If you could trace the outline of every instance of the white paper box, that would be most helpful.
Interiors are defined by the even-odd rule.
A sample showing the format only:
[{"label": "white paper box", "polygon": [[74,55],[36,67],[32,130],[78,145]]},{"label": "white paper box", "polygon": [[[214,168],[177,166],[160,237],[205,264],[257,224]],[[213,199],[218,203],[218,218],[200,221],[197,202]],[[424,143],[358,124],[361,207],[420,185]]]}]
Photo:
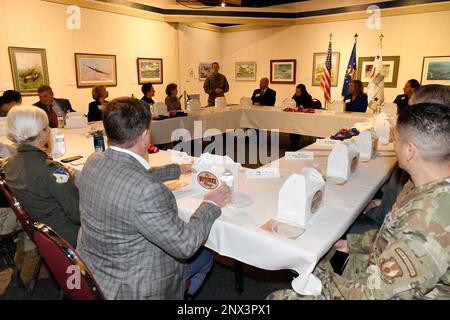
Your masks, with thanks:
[{"label": "white paper box", "polygon": [[331,103],[328,108],[329,111],[340,112],[344,112],[345,110],[345,103],[341,101],[335,101]]},{"label": "white paper box", "polygon": [[192,174],[192,186],[197,189],[205,191],[210,191],[215,189],[220,186],[221,179],[221,175],[226,171],[230,172],[233,176],[233,184],[232,191],[234,192],[238,190],[238,178],[239,170],[241,165],[233,161],[230,157],[214,155],[207,153],[202,155],[194,162],[193,167],[196,172]]},{"label": "white paper box", "polygon": [[305,226],[308,221],[320,205],[324,189],[325,183],[321,174],[315,169],[307,167],[303,169],[302,174],[293,174],[286,180],[279,192],[278,209],[278,218]]},{"label": "white paper box", "polygon": [[296,101],[293,99],[291,99],[287,98],[283,100],[282,105],[282,109],[291,108],[296,108]]},{"label": "white paper box", "polygon": [[384,103],[382,107],[383,113],[386,113],[389,117],[394,118],[397,114],[398,107],[396,103]]},{"label": "white paper box", "polygon": [[189,102],[190,102],[190,106],[192,111],[199,110],[201,110],[201,104],[199,99],[190,99]]},{"label": "white paper box", "polygon": [[166,115],[168,111],[167,112],[167,107],[165,103],[163,102],[156,102],[153,106],[153,111],[154,115],[152,116]]},{"label": "white paper box", "polygon": [[88,123],[87,118],[82,113],[78,112],[72,112],[66,114],[65,123],[65,128],[71,129],[76,128],[86,128]]},{"label": "white paper box", "polygon": [[62,131],[57,128],[52,128],[51,130],[50,139],[51,151],[51,155],[56,158],[61,156],[65,154],[66,152],[66,148],[64,135],[63,135]]},{"label": "white paper box", "polygon": [[363,161],[369,161],[373,156],[374,155],[377,148],[378,139],[376,136],[375,132],[372,130],[366,130],[368,131],[363,131],[354,139],[357,147],[360,154],[360,160]]},{"label": "white paper box", "polygon": [[344,183],[348,180],[350,176],[356,169],[358,164],[359,158],[359,152],[356,145],[353,141],[348,141],[350,142],[340,143],[335,145],[330,154],[328,158],[327,171],[327,178],[333,183],[340,184]]},{"label": "white paper box", "polygon": [[240,107],[247,108],[251,107],[252,105],[252,101],[250,97],[241,97],[240,102]]},{"label": "white paper box", "polygon": [[219,97],[215,98],[215,103],[214,107],[217,108],[223,108],[227,106],[227,102],[225,98],[226,97]]},{"label": "white paper box", "polygon": [[381,144],[387,144],[392,140],[391,137],[392,124],[385,113],[381,113],[376,117],[375,126],[375,131]]}]

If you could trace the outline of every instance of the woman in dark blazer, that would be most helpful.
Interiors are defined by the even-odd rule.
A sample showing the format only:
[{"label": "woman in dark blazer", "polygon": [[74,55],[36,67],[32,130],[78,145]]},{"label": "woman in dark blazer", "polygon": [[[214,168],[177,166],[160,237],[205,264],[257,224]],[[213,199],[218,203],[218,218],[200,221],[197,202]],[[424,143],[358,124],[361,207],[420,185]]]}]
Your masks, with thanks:
[{"label": "woman in dark blazer", "polygon": [[88,120],[89,122],[96,121],[101,121],[102,119],[102,110],[98,107],[107,103],[106,99],[109,95],[109,92],[107,91],[105,86],[97,86],[92,89],[92,96],[94,100],[89,105]]},{"label": "woman in dark blazer", "polygon": [[296,102],[296,106],[299,107],[307,108],[311,108],[312,104],[312,98],[310,94],[308,93],[304,84],[298,84],[296,88],[294,96],[292,97]]},{"label": "woman in dark blazer", "polygon": [[344,98],[344,102],[346,106],[346,111],[357,112],[366,112],[368,104],[368,98],[366,94],[364,94],[364,88],[362,82],[359,80],[352,80],[349,88],[350,94]]}]

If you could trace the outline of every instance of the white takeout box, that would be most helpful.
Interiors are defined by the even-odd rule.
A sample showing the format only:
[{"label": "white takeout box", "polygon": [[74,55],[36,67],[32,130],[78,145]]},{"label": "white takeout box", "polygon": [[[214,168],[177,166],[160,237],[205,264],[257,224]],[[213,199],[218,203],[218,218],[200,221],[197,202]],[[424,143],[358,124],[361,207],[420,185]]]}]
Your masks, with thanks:
[{"label": "white takeout box", "polygon": [[252,101],[250,97],[241,97],[240,102],[240,107],[247,108],[251,107],[252,105]]},{"label": "white takeout box", "polygon": [[192,175],[192,187],[205,191],[210,191],[215,189],[220,186],[222,174],[227,171],[231,173],[233,177],[233,182],[232,191],[234,192],[238,190],[238,176],[241,165],[235,162],[228,156],[222,156],[205,153],[200,156],[193,164],[195,171]]},{"label": "white takeout box", "polygon": [[380,143],[385,144],[387,144],[392,141],[392,130],[393,124],[385,113],[380,113],[382,114],[377,115],[375,123],[375,131],[378,137]]},{"label": "white takeout box", "polygon": [[345,110],[345,103],[341,101],[335,101],[331,103],[328,108],[329,111],[340,112],[344,112]]},{"label": "white takeout box", "polygon": [[354,141],[349,141],[336,144],[333,148],[328,158],[327,171],[327,181],[329,180],[334,183],[340,184],[344,183],[348,180],[350,176],[356,169],[358,164],[359,158],[359,152]]},{"label": "white takeout box", "polygon": [[285,182],[279,191],[278,208],[278,218],[305,226],[308,221],[320,205],[322,200],[325,184],[324,180],[320,172],[313,168],[305,167],[301,174],[292,174]]},{"label": "white takeout box", "polygon": [[215,103],[214,107],[217,108],[223,108],[227,106],[227,102],[225,97],[218,97],[216,98],[215,99]]},{"label": "white takeout box", "polygon": [[65,121],[65,128],[71,129],[78,128],[86,128],[88,122],[87,117],[85,117],[83,113],[79,112],[71,112],[66,114]]},{"label": "white takeout box", "polygon": [[200,100],[196,99],[191,99],[189,100],[191,111],[196,110],[201,110],[201,105]]},{"label": "white takeout box", "polygon": [[61,130],[57,128],[52,128],[50,134],[51,155],[56,158],[57,157],[64,155],[66,152],[65,138]]},{"label": "white takeout box", "polygon": [[367,130],[366,131],[362,131],[359,135],[354,138],[357,147],[360,154],[360,160],[363,161],[369,161],[373,156],[374,155],[377,148],[378,139],[374,131],[372,130]]},{"label": "white takeout box", "polygon": [[283,100],[282,105],[282,109],[290,108],[294,108],[298,107],[296,105],[296,101],[293,99],[287,98]]},{"label": "white takeout box", "polygon": [[153,110],[154,116],[165,115],[167,114],[168,110],[166,104],[163,102],[156,102],[153,106]]}]

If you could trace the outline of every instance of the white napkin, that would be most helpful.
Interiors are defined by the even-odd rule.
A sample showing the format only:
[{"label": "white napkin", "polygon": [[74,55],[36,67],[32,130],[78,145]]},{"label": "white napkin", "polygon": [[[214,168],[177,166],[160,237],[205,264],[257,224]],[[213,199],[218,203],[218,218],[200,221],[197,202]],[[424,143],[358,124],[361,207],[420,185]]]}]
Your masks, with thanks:
[{"label": "white napkin", "polygon": [[278,210],[278,218],[289,221],[305,226],[307,222],[312,216],[317,209],[321,202],[325,184],[321,173],[315,169],[307,167],[303,169],[302,174],[293,174],[287,179],[279,191]]}]

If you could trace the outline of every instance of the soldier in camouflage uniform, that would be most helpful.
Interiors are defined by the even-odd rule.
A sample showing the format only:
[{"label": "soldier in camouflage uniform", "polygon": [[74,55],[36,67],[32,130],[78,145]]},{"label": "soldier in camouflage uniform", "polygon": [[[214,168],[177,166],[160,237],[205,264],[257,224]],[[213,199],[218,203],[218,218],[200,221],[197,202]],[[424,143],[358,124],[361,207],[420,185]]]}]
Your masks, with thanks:
[{"label": "soldier in camouflage uniform", "polygon": [[213,73],[207,77],[204,83],[204,91],[209,95],[208,100],[208,106],[215,106],[215,98],[219,97],[223,97],[225,93],[229,91],[229,85],[227,79],[224,75],[219,73],[219,65],[216,61],[212,65]]},{"label": "soldier in camouflage uniform", "polygon": [[[373,230],[365,232],[361,235],[349,234],[346,241],[340,239],[333,249],[316,268],[314,274],[322,281],[322,291],[320,296],[302,296],[291,290],[280,290],[269,295],[268,299],[446,299],[450,298],[450,106],[431,104],[418,104],[405,109],[399,116],[394,132],[395,138],[395,149],[400,166],[411,175],[411,180],[405,186],[379,231]],[[336,249],[350,253],[350,258],[342,276],[335,274],[329,262],[330,258]]]}]

